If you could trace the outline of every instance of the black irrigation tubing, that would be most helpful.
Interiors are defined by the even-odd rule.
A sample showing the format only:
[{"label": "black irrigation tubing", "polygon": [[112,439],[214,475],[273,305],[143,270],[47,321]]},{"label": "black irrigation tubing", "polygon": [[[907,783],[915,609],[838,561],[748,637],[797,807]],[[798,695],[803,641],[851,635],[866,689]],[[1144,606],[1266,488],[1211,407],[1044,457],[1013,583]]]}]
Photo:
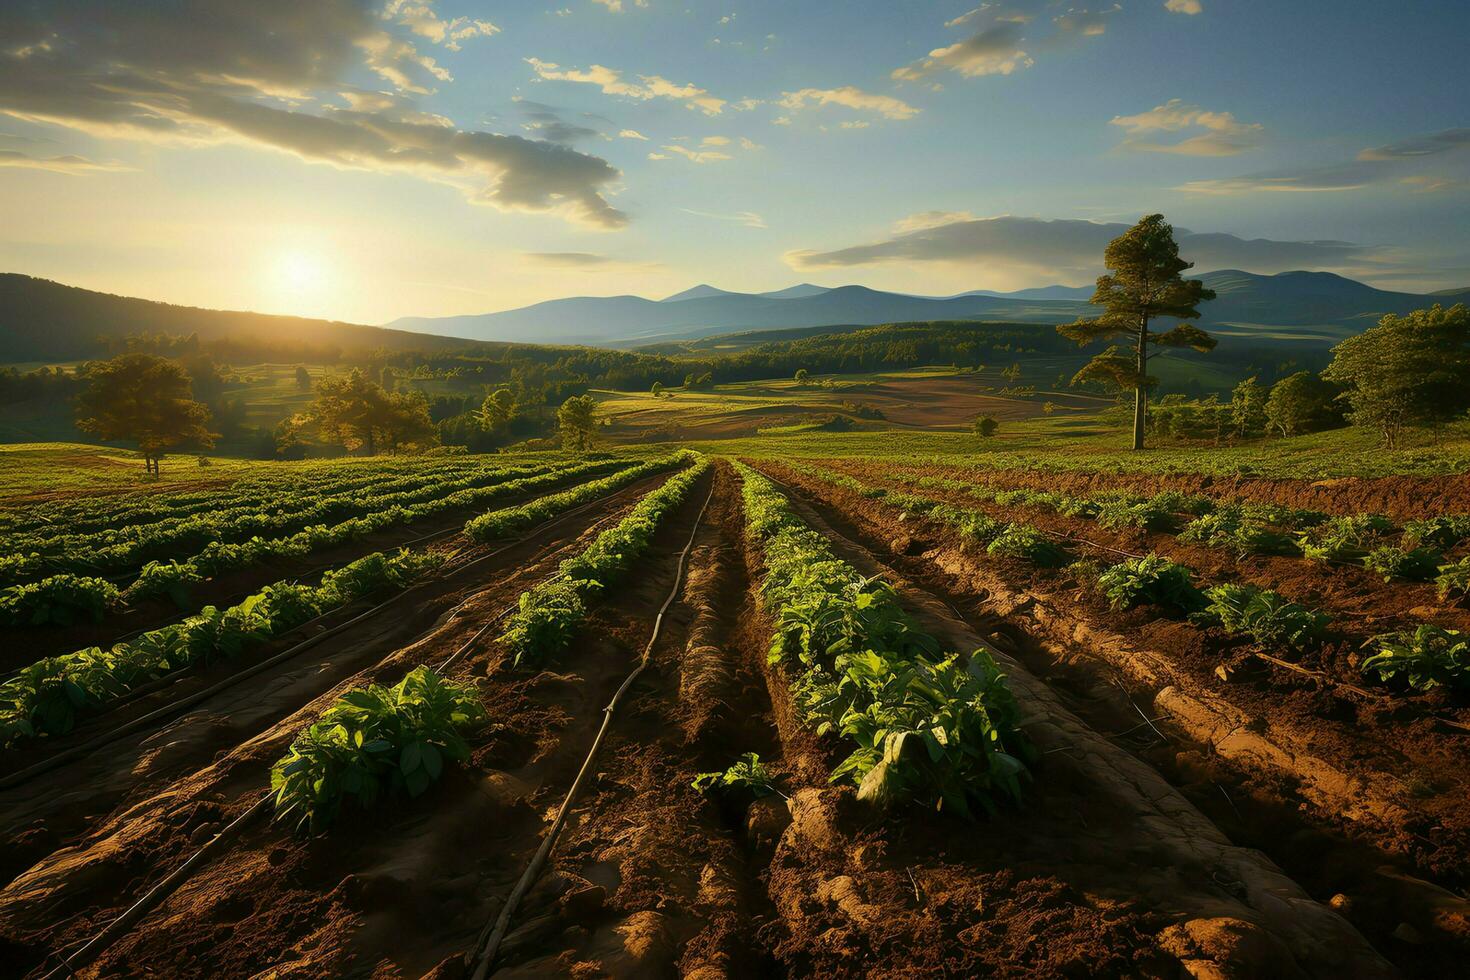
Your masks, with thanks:
[{"label": "black irrigation tubing", "polygon": [[[117,916],[95,936],[75,951],[61,958],[57,966],[46,974],[44,980],[60,980],[74,975],[76,970],[89,964],[151,911],[165,900],[197,870],[230,845],[249,827],[265,816],[275,795],[269,790],[173,871],[151,888],[132,905]],[[698,516],[688,544],[681,554],[674,588],[658,614],[652,635],[638,667],[623,684],[606,710],[603,732],[619,698],[646,664],[666,611],[677,593],[686,560],[714,489],[713,485]],[[438,667],[441,672],[448,670],[470,650],[493,628],[519,607],[512,605],[492,617]],[[549,524],[570,517],[575,511],[554,519]],[[604,497],[576,510],[608,499]]]},{"label": "black irrigation tubing", "polygon": [[[251,665],[194,694],[188,695],[20,770],[0,776],[0,790],[12,788],[86,755],[118,738],[146,728],[159,721],[201,702],[242,681],[289,659],[309,648],[379,613],[430,583],[426,580],[411,586],[388,599],[281,652]],[[436,579],[441,580],[448,574],[457,574],[474,565],[492,558],[557,524],[607,501],[626,488],[620,488],[612,493],[581,505],[528,531],[520,538],[466,562],[448,572],[441,569]]]},{"label": "black irrigation tubing", "polygon": [[559,808],[552,824],[523,874],[514,887],[493,923],[487,923],[466,961],[466,966],[473,965],[472,980],[485,980],[509,928],[510,922],[519,904],[536,880],[550,853],[600,748],[621,700],[650,661],[653,648],[659,638],[666,613],[678,596],[688,558],[715,489],[712,479],[710,490],[697,516],[688,541],[680,554],[672,587],[658,612],[650,635],[637,664],[619,687],[603,711],[603,720],[578,772]]}]

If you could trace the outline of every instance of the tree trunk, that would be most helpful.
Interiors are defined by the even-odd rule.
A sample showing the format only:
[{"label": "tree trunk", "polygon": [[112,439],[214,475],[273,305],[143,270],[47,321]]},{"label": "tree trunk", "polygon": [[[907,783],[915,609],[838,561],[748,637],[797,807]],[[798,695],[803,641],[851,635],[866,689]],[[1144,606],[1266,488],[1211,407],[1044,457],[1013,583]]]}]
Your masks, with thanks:
[{"label": "tree trunk", "polygon": [[1145,315],[1141,320],[1136,348],[1137,384],[1135,391],[1135,403],[1133,423],[1133,436],[1132,449],[1137,450],[1144,448],[1144,432],[1146,415],[1147,395],[1145,380],[1147,365],[1147,329],[1148,319]]}]

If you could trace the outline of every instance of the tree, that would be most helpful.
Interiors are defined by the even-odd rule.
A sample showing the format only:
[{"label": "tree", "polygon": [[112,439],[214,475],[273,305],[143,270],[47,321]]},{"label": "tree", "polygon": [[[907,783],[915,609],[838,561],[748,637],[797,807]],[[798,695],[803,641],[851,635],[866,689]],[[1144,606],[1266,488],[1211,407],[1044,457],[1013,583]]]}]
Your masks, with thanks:
[{"label": "tree", "polygon": [[87,387],[77,397],[77,427],[104,440],[137,441],[147,471],[157,474],[165,450],[183,446],[209,448],[217,435],[208,430],[209,412],[205,406],[191,397],[192,379],[179,363],[147,353],[127,353],[90,368]]},{"label": "tree", "polygon": [[1256,375],[1239,382],[1232,391],[1231,406],[1231,417],[1236,435],[1244,437],[1263,432],[1266,424],[1266,416],[1265,407],[1268,396],[1268,389],[1258,381]]},{"label": "tree", "polygon": [[651,387],[651,395],[656,399],[662,396],[664,392],[664,385],[659,381],[654,381]]},{"label": "tree", "polygon": [[972,428],[977,435],[988,438],[994,435],[998,429],[998,424],[997,420],[989,416],[984,416],[975,418]]},{"label": "tree", "polygon": [[515,394],[508,387],[502,387],[486,395],[478,415],[485,428],[492,430],[505,428],[514,419],[516,412]]},{"label": "tree", "polygon": [[1194,266],[1180,258],[1171,228],[1160,213],[1147,216],[1107,246],[1103,260],[1110,273],[1099,278],[1091,303],[1106,308],[1102,316],[1057,326],[1060,333],[1084,346],[1101,338],[1126,337],[1131,340],[1131,351],[1113,347],[1096,356],[1073,377],[1073,383],[1097,379],[1134,393],[1133,449],[1143,449],[1147,393],[1157,382],[1147,374],[1148,361],[1159,352],[1150,353],[1149,348],[1191,348],[1204,353],[1216,347],[1216,340],[1193,324],[1180,323],[1168,332],[1150,331],[1150,322],[1161,317],[1183,320],[1198,319],[1197,305],[1216,296],[1199,281],[1182,279],[1180,273]]},{"label": "tree", "polygon": [[1347,403],[1352,424],[1379,429],[1387,448],[1395,448],[1404,427],[1426,426],[1436,429],[1470,409],[1470,310],[1462,303],[1446,309],[1436,303],[1431,309],[1414,311],[1404,316],[1385,315],[1376,326],[1333,347],[1333,359],[1322,375],[1325,380],[1342,385],[1345,390],[1339,397]]},{"label": "tree", "polygon": [[557,411],[558,427],[564,449],[586,451],[592,448],[597,424],[597,401],[590,395],[570,396]]},{"label": "tree", "polygon": [[380,446],[386,446],[390,451],[431,445],[437,442],[437,432],[429,416],[428,403],[420,392],[388,392],[355,368],[344,376],[326,376],[316,383],[317,398],[310,412],[325,438],[351,451],[363,449],[366,455],[375,455]]},{"label": "tree", "polygon": [[304,365],[298,365],[295,370],[295,381],[299,390],[308,391],[312,388],[312,380],[309,372]]},{"label": "tree", "polygon": [[1265,407],[1265,415],[1269,427],[1285,436],[1291,436],[1332,426],[1340,420],[1341,413],[1335,401],[1338,391],[1337,387],[1309,371],[1301,371],[1281,379],[1272,386]]},{"label": "tree", "polygon": [[799,368],[795,373],[794,380],[797,385],[804,385],[808,382],[809,376],[809,372],[804,368]]}]

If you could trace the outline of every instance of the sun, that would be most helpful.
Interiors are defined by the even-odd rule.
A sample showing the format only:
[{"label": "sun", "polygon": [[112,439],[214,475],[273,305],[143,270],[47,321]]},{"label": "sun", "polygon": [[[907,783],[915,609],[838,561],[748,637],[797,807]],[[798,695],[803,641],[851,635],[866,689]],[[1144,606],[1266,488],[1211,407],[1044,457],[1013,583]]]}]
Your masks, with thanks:
[{"label": "sun", "polygon": [[313,292],[321,288],[326,279],[325,266],[319,256],[309,252],[298,250],[291,250],[280,253],[276,260],[276,277],[280,286],[295,292]]}]

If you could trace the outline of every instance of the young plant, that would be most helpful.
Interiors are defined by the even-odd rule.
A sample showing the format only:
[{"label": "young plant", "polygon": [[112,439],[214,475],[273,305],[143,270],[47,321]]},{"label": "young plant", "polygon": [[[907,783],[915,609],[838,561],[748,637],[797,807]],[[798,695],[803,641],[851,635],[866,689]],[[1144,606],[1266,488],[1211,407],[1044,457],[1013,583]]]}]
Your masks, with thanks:
[{"label": "young plant", "polygon": [[1276,592],[1242,584],[1224,584],[1205,589],[1208,606],[1195,616],[1201,621],[1216,624],[1233,633],[1247,635],[1260,645],[1269,649],[1283,648],[1302,652],[1320,643],[1330,617],[1291,602]]},{"label": "young plant", "polygon": [[1398,578],[1416,581],[1427,581],[1435,579],[1444,556],[1437,550],[1423,546],[1408,552],[1396,546],[1385,545],[1370,552],[1364,559],[1365,567],[1382,575],[1386,583]]},{"label": "young plant", "polygon": [[1360,666],[1361,672],[1384,683],[1402,682],[1413,690],[1424,691],[1443,686],[1459,690],[1470,689],[1470,641],[1459,631],[1445,629],[1429,624],[1421,624],[1412,633],[1402,632],[1376,637],[1371,642],[1377,645],[1378,652],[1364,659]]},{"label": "young plant", "polygon": [[1443,550],[1453,548],[1470,536],[1470,515],[1456,514],[1458,515],[1442,515],[1427,519],[1408,521],[1404,526],[1404,534],[1402,546],[1407,550],[1423,547],[1433,547]]},{"label": "young plant", "polygon": [[1056,567],[1065,563],[1068,557],[1067,553],[1049,537],[1037,529],[1025,524],[1011,523],[987,546],[987,554],[1023,559],[1041,567]]},{"label": "young plant", "polygon": [[1156,554],[1150,554],[1142,558],[1124,561],[1105,570],[1098,578],[1097,586],[1115,609],[1127,609],[1142,604],[1150,604],[1186,614],[1199,610],[1205,604],[1203,595],[1192,583],[1193,572],[1188,567],[1174,563]]},{"label": "young plant", "polygon": [[272,767],[271,782],[278,819],[294,821],[298,828],[318,832],[338,816],[344,802],[351,801],[366,810],[384,793],[406,792],[410,797],[420,796],[441,774],[446,762],[463,762],[470,757],[469,747],[461,733],[486,718],[473,685],[446,680],[429,667],[420,666],[391,688],[376,685],[350,690],[293,741],[285,756]]},{"label": "young plant", "polygon": [[1436,581],[1438,595],[1441,601],[1451,601],[1461,605],[1470,599],[1470,557],[1465,557],[1458,562],[1439,566]]},{"label": "young plant", "polygon": [[100,622],[106,611],[116,603],[119,597],[118,589],[105,579],[62,573],[35,583],[7,587],[0,594],[0,626],[39,626],[46,625],[69,626],[84,620]]},{"label": "young plant", "polygon": [[691,784],[693,789],[702,794],[714,792],[729,793],[746,793],[754,799],[780,793],[768,771],[756,753],[748,752],[739,757],[736,762],[723,772],[709,772],[698,774]]}]

